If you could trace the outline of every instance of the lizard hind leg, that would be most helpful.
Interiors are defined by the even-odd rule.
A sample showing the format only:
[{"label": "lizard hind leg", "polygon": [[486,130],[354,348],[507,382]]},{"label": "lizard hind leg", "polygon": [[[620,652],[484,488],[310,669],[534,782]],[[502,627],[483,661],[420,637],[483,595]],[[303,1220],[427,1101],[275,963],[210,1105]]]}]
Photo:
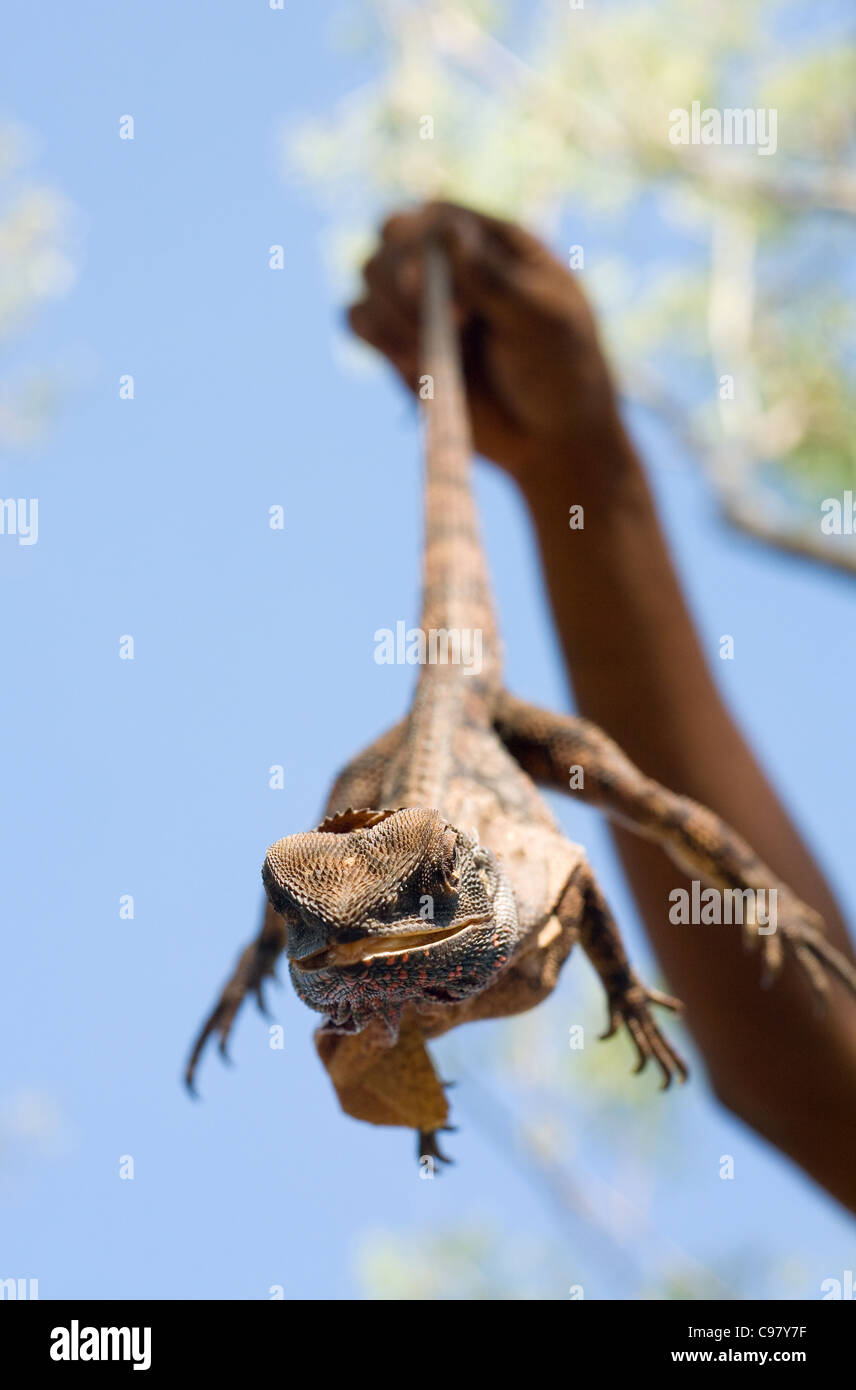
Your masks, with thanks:
[{"label": "lizard hind leg", "polygon": [[[439,1148],[438,1137],[440,1130],[417,1130],[417,1159],[422,1169],[428,1171],[432,1176],[437,1169],[436,1165],[440,1163],[449,1165],[455,1162]],[[447,1132],[455,1132],[456,1126],[443,1125],[441,1129]]]},{"label": "lizard hind leg", "polygon": [[411,1128],[417,1133],[417,1155],[422,1171],[433,1175],[437,1164],[451,1162],[438,1146],[438,1134],[453,1130],[448,1123],[447,1085],[438,1078],[419,1023],[406,1016],[395,1042],[391,1044],[387,1032],[377,1020],[357,1034],[339,1034],[323,1026],[315,1034],[316,1047],[332,1081],[342,1109],[354,1118],[374,1124]]},{"label": "lizard hind leg", "polygon": [[[586,864],[581,872],[582,882],[574,884],[573,911],[579,912],[579,890],[582,889],[582,912],[579,924],[579,939],[588,958],[598,974],[607,996],[608,1023],[602,1039],[609,1039],[622,1024],[633,1042],[637,1055],[636,1073],[641,1071],[652,1058],[659,1068],[662,1076],[661,1089],[669,1088],[675,1074],[683,1083],[689,1074],[685,1062],[660,1031],[650,1006],[654,1004],[679,1012],[682,1006],[677,999],[644,986],[631,967],[617,926],[590,867]],[[564,898],[556,913],[561,922],[566,910]]]}]

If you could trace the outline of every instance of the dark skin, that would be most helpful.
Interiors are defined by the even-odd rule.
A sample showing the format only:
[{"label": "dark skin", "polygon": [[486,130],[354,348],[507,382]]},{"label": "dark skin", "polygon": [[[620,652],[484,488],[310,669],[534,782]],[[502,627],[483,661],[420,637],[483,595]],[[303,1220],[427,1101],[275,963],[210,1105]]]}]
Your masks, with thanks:
[{"label": "dark skin", "polygon": [[[349,310],[353,330],[388,357],[412,390],[418,382],[421,251],[427,235],[441,238],[451,261],[464,351],[469,407],[476,451],[508,472],[520,488],[536,531],[551,604],[579,712],[603,727],[646,774],[718,812],[825,919],[829,940],[853,960],[846,928],[828,885],[717,691],[672,564],[638,454],[623,427],[593,317],[578,283],[539,242],[522,229],[451,205],[437,203],[387,219],[378,251],[365,267],[366,296]],[[760,989],[758,959],[743,952],[739,930],[669,923],[669,892],[688,883],[659,849],[618,829],[616,842],[648,933],[671,986],[684,1001],[687,1020],[719,1100],[855,1212],[856,1208],[856,1006],[834,980],[823,1014],[798,970],[788,964],[771,990]],[[575,503],[584,506],[585,528],[570,531],[567,511]]]}]

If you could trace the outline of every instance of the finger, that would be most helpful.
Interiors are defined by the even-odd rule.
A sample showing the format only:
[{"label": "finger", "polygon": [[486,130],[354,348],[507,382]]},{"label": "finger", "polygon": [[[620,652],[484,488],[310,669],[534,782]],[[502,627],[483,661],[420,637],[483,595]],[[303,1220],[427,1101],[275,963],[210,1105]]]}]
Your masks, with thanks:
[{"label": "finger", "polygon": [[385,252],[377,252],[363,266],[363,277],[368,294],[365,298],[373,311],[377,309],[378,315],[395,328],[396,333],[401,339],[416,338],[420,329],[420,307],[408,293],[402,291],[402,283],[399,276],[399,256]]},{"label": "finger", "polygon": [[456,321],[463,334],[478,323],[489,330],[494,327],[504,333],[525,331],[527,320],[541,323],[567,311],[564,297],[557,293],[557,275],[564,280],[566,271],[534,236],[515,224],[447,202],[432,202],[388,217],[383,226],[381,248],[365,268],[371,303],[375,290],[385,292],[401,314],[416,327],[421,313],[425,243],[432,237],[443,245],[449,258]]},{"label": "finger", "polygon": [[385,355],[396,368],[409,387],[415,390],[418,379],[417,348],[411,337],[403,338],[392,321],[384,319],[368,301],[360,301],[349,308],[347,312],[348,320],[353,331],[367,343]]},{"label": "finger", "polygon": [[418,258],[415,252],[411,256],[411,275],[403,274],[406,268],[401,253],[381,251],[370,258],[363,268],[363,278],[368,292],[368,301],[372,306],[377,305],[385,318],[396,323],[398,331],[402,337],[409,335],[415,338],[419,331],[419,300],[412,287],[412,269]]},{"label": "finger", "polygon": [[385,245],[402,249],[418,247],[428,235],[443,233],[450,228],[471,228],[471,233],[492,241],[522,259],[539,259],[550,254],[537,238],[517,224],[449,201],[435,200],[416,208],[395,213],[386,218],[381,228],[381,238]]},{"label": "finger", "polygon": [[450,262],[456,301],[465,315],[477,314],[497,326],[520,325],[522,315],[532,312],[536,304],[538,287],[537,274],[504,246],[485,237],[480,230],[474,231],[471,224],[451,224],[444,240]]},{"label": "finger", "polygon": [[383,244],[392,247],[405,248],[419,246],[433,229],[437,218],[436,210],[441,204],[427,202],[389,215],[381,225],[380,233]]},{"label": "finger", "polygon": [[379,281],[384,280],[387,290],[396,296],[409,314],[416,315],[421,305],[423,252],[427,240],[434,237],[444,246],[449,256],[459,320],[463,324],[472,312],[509,317],[517,314],[530,289],[523,271],[535,262],[550,259],[549,253],[527,232],[514,224],[447,202],[431,202],[413,211],[393,214],[382,227],[383,248],[366,269]]},{"label": "finger", "polygon": [[[416,346],[421,339],[422,317],[424,240],[420,240],[405,248],[382,249],[372,256],[363,268],[363,278],[368,292],[365,301],[370,311],[376,313],[383,322],[385,334],[392,335],[402,344]],[[454,310],[458,325],[463,327],[468,314],[456,303]]]},{"label": "finger", "polygon": [[512,258],[528,262],[552,259],[550,253],[538,238],[517,223],[506,220],[453,203],[440,201],[428,205],[427,210],[429,216],[437,219],[438,225],[446,224],[458,228],[471,227],[483,241],[508,253]]}]

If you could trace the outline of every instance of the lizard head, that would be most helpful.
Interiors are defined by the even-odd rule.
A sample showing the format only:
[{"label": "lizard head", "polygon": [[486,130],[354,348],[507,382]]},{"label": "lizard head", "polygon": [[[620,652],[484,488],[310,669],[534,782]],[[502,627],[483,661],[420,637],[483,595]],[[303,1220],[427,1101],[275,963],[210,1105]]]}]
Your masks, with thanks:
[{"label": "lizard head", "polygon": [[358,1032],[377,1016],[394,1032],[407,1003],[450,1004],[482,990],[505,968],[518,937],[516,907],[507,880],[495,856],[432,809],[407,808],[394,811],[348,811],[327,819],[317,830],[283,838],[268,850],[262,873],[270,904],[285,918],[291,978],[299,996],[311,1007],[328,1015],[336,1031]]}]

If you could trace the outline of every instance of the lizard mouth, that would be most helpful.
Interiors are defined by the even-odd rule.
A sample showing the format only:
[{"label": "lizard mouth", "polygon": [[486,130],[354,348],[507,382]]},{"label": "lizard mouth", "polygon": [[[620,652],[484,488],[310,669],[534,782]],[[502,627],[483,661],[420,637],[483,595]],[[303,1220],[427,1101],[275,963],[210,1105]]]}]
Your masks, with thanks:
[{"label": "lizard mouth", "polygon": [[479,916],[445,929],[368,937],[351,942],[335,944],[300,960],[295,959],[290,962],[292,966],[302,972],[310,972],[336,967],[344,967],[359,964],[378,956],[389,957],[402,957],[415,950],[429,948],[464,933],[472,926],[482,925],[491,919],[487,916]]}]

